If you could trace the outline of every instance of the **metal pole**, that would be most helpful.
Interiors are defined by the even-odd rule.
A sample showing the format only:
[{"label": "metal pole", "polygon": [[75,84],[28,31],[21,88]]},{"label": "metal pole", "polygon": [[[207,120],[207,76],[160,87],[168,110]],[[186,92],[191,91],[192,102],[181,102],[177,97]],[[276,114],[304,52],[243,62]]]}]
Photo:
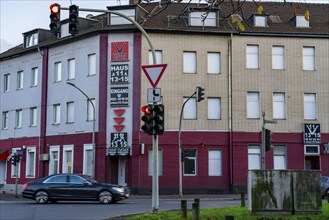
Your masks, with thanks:
[{"label": "metal pole", "polygon": [[263,121],[262,128],[262,137],[261,135],[262,141],[261,156],[261,160],[262,158],[261,163],[262,161],[261,165],[261,169],[264,170],[265,170],[265,112],[262,112]]},{"label": "metal pole", "polygon": [[87,102],[90,102],[92,106],[93,110],[93,120],[92,137],[92,144],[93,160],[93,170],[92,177],[95,178],[95,120],[96,122],[95,113],[95,106],[93,102],[91,100],[87,94],[86,94],[78,87],[74,84],[70,82],[67,82],[67,84],[75,88],[79,91],[87,98]]},{"label": "metal pole", "polygon": [[153,135],[153,166],[152,185],[152,210],[154,214],[156,214],[158,213],[159,205],[159,200],[158,196],[159,194],[158,173],[158,140],[157,135]]}]

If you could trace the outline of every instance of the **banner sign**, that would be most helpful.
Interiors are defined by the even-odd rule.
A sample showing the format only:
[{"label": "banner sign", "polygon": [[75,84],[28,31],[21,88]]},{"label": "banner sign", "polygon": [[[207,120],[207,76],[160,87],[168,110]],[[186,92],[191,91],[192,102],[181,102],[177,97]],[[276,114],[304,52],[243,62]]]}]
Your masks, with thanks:
[{"label": "banner sign", "polygon": [[112,87],[110,90],[110,94],[111,98],[110,103],[111,107],[117,107],[124,106],[128,106],[128,87]]},{"label": "banner sign", "polygon": [[304,124],[304,143],[307,144],[320,144],[321,140],[320,125],[321,124]]},{"label": "banner sign", "polygon": [[107,150],[107,154],[111,156],[125,156],[129,155],[129,151],[127,133],[111,133],[111,144],[109,148]]},{"label": "banner sign", "polygon": [[111,65],[111,79],[110,77],[111,83],[112,85],[121,84],[127,84],[130,82],[128,81],[129,77],[128,73],[129,71],[129,65],[127,64],[119,64],[117,65]]},{"label": "banner sign", "polygon": [[129,59],[129,43],[128,41],[126,42],[112,42],[111,45],[111,61],[115,62],[118,61],[128,61]]}]

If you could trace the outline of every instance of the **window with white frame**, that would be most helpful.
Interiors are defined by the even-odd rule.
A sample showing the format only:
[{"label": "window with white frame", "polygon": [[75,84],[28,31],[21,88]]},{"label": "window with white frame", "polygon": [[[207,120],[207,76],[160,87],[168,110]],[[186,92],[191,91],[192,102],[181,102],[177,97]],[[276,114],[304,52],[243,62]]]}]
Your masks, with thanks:
[{"label": "window with white frame", "polygon": [[38,84],[38,67],[35,67],[31,69],[31,87],[37,86]]},{"label": "window with white frame", "polygon": [[218,52],[208,52],[207,55],[207,73],[210,74],[220,74],[221,72],[221,54]]},{"label": "window with white frame", "polygon": [[196,176],[197,174],[197,153],[195,149],[185,149],[183,150],[184,158],[184,166],[183,171],[184,169],[184,175],[187,176]]},{"label": "window with white frame", "polygon": [[90,175],[88,176],[93,176],[93,149],[92,144],[84,144],[83,159],[83,174]]},{"label": "window with white frame", "polygon": [[35,177],[36,169],[36,147],[27,147],[26,152],[26,177],[29,178],[33,178]]},{"label": "window with white frame", "polygon": [[285,119],[286,114],[285,111],[286,107],[285,106],[285,93],[281,93],[277,92],[279,93],[273,93],[273,118],[276,119]]},{"label": "window with white frame", "polygon": [[286,146],[275,145],[273,149],[273,155],[274,169],[277,170],[286,170],[287,168],[286,150]]},{"label": "window with white frame", "polygon": [[38,33],[36,33],[26,36],[25,41],[26,39],[25,43],[25,47],[28,47],[33,46],[38,44]]},{"label": "window with white frame", "polygon": [[89,121],[93,121],[94,119],[94,115],[95,111],[94,113],[96,106],[95,103],[95,99],[93,98],[94,99],[89,99],[87,102],[87,120]]},{"label": "window with white frame", "polygon": [[303,70],[310,71],[314,71],[315,69],[315,47],[303,47]]},{"label": "window with white frame", "polygon": [[74,121],[74,108],[75,110],[74,106],[74,102],[67,102],[67,111],[66,116],[67,114],[67,118],[66,122],[69,123],[73,123]]},{"label": "window with white frame", "polygon": [[22,109],[17,109],[15,112],[15,117],[16,115],[15,120],[15,128],[21,128],[22,126]]},{"label": "window with white frame", "polygon": [[[110,24],[113,25],[120,25],[131,24],[131,22],[123,17],[113,13],[110,13]],[[117,12],[124,14],[131,19],[135,21],[136,17],[135,19],[136,13],[136,9],[134,8],[135,9],[130,9],[114,10]]]},{"label": "window with white frame", "polygon": [[76,79],[75,78],[76,71],[75,68],[76,70],[75,66],[76,66],[75,64],[75,60],[74,58],[72,59],[68,59],[68,80]]},{"label": "window with white frame", "polygon": [[197,61],[196,52],[191,51],[193,52],[184,51],[183,54],[183,73],[194,74],[196,73],[197,63]]},{"label": "window with white frame", "polygon": [[260,146],[255,145],[251,145],[249,146],[248,147],[248,169],[251,170],[260,169],[261,167],[261,153]]},{"label": "window with white frame", "polygon": [[60,104],[54,104],[53,107],[53,124],[60,124],[60,120],[61,114]]},{"label": "window with white frame", "polygon": [[[189,12],[189,26],[201,26],[216,27],[217,23],[217,19],[216,12],[209,12],[199,11]],[[207,16],[204,15],[207,14]]]},{"label": "window with white frame", "polygon": [[285,69],[285,57],[284,46],[272,46],[272,69],[277,70],[281,70]]},{"label": "window with white frame", "polygon": [[30,124],[31,128],[33,126],[37,126],[37,107],[31,107],[30,110]]},{"label": "window with white frame", "polygon": [[[190,100],[186,102],[183,112],[183,119],[196,119],[196,109],[197,105],[196,104],[196,99],[194,98],[190,98],[192,99],[188,99]],[[189,98],[184,98],[183,100],[183,104],[187,99]]]},{"label": "window with white frame", "polygon": [[3,113],[2,111],[2,129],[8,129],[9,117],[9,113],[8,111],[4,111]]},{"label": "window with white frame", "polygon": [[62,63],[60,62],[56,62],[54,65],[54,82],[58,82],[61,81],[62,77]]},{"label": "window with white frame", "polygon": [[259,69],[259,46],[257,45],[247,45],[246,52],[246,68],[251,69]]},{"label": "window with white frame", "polygon": [[[153,176],[153,150],[151,149],[149,149],[148,154],[148,176]],[[163,153],[162,149],[159,149],[158,152],[158,172],[159,176],[162,176],[163,174]]]},{"label": "window with white frame", "polygon": [[208,98],[208,119],[213,119],[217,120],[221,119],[221,99],[219,98]]},{"label": "window with white frame", "polygon": [[221,150],[218,150],[212,149],[208,151],[208,175],[211,176],[221,176],[222,174],[222,154]]},{"label": "window with white frame", "polygon": [[17,89],[23,89],[24,81],[24,72],[22,71],[18,71],[17,74]]},{"label": "window with white frame", "polygon": [[58,146],[50,146],[50,152],[49,159],[50,157],[49,164],[49,175],[54,174],[60,173],[59,172],[59,166],[60,156],[59,151],[60,153],[60,147]]},{"label": "window with white frame", "polygon": [[3,80],[3,92],[6,92],[10,91],[10,74],[5,74]]},{"label": "window with white frame", "polygon": [[253,18],[253,22],[254,26],[259,27],[266,27],[267,25],[267,17],[263,16],[258,16],[254,15]]},{"label": "window with white frame", "polygon": [[62,172],[65,173],[73,173],[73,157],[74,159],[73,152],[73,145],[64,145],[63,148],[63,165]]},{"label": "window with white frame", "polygon": [[304,119],[315,120],[317,118],[316,109],[316,94],[314,93],[305,93],[304,96]]},{"label": "window with white frame", "polygon": [[[15,167],[12,163],[11,166],[11,178],[20,178],[21,167],[21,163],[20,162],[15,164],[17,165]],[[13,153],[17,154],[19,150],[20,151],[21,149],[19,148],[12,148],[12,154],[15,154]],[[16,174],[17,171],[17,176]]]},{"label": "window with white frame", "polygon": [[[162,64],[163,62],[163,58],[162,51],[160,50],[155,50],[155,54],[156,64]],[[154,65],[153,58],[153,54],[150,50],[149,53],[149,63],[150,65]]]},{"label": "window with white frame", "polygon": [[248,92],[247,95],[247,118],[258,118],[260,117],[260,113],[259,106],[260,106],[259,99],[259,92]]},{"label": "window with white frame", "polygon": [[296,27],[309,27],[309,21],[305,19],[305,16],[303,15],[296,15],[295,20],[296,18]]},{"label": "window with white frame", "polygon": [[96,75],[96,54],[89,54],[88,57],[88,76],[95,75]]}]

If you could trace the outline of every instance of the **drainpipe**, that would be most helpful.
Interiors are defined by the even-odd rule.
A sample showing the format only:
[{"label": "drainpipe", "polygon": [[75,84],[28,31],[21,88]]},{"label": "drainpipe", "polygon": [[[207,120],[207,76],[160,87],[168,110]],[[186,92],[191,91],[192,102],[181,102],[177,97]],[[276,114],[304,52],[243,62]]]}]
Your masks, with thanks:
[{"label": "drainpipe", "polygon": [[234,174],[233,167],[233,135],[232,116],[232,45],[233,33],[231,33],[230,39],[228,42],[228,109],[229,107],[228,111],[229,133],[229,155],[230,153],[229,160],[229,165],[230,169],[229,173],[230,177],[230,191],[233,192],[233,172]]}]

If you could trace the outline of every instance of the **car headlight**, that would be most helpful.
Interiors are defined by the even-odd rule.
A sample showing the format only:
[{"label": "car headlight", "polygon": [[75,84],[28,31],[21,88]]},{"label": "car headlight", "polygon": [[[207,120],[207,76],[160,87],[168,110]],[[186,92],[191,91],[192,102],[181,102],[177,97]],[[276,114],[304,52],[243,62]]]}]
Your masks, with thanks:
[{"label": "car headlight", "polygon": [[124,188],[117,187],[113,187],[112,189],[121,193],[124,193]]}]

